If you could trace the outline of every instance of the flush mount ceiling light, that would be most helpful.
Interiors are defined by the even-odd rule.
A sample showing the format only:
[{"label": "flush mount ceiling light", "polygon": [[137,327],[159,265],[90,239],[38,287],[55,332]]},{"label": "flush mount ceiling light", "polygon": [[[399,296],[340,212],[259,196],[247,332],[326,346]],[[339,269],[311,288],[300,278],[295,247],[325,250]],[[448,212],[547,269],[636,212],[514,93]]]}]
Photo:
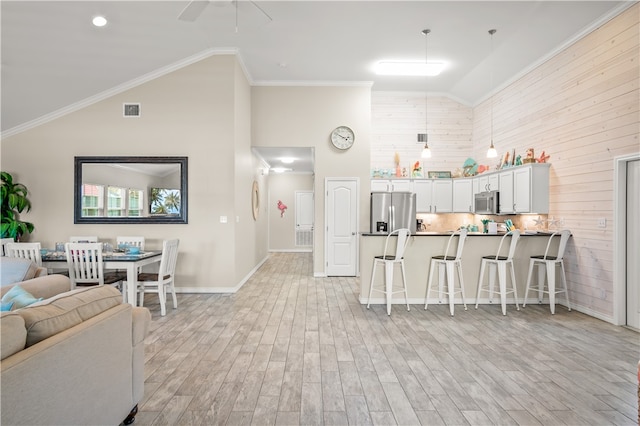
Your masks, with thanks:
[{"label": "flush mount ceiling light", "polygon": [[376,64],[375,71],[376,75],[403,76],[436,76],[440,74],[444,68],[445,64],[442,62],[428,62],[392,61],[381,61]]},{"label": "flush mount ceiling light", "polygon": [[[493,139],[493,96],[494,98],[493,89],[493,65],[491,65],[490,76],[490,98],[491,96],[490,103],[490,146],[487,152],[487,158],[493,158],[497,157],[497,152],[494,146]],[[493,36],[497,31],[496,29],[492,29],[487,32],[490,34],[491,42],[491,60],[493,63]]]},{"label": "flush mount ceiling light", "polygon": [[[431,158],[431,153],[430,149],[428,145],[428,110],[428,90],[427,83],[428,81],[425,77],[425,133],[418,133],[417,137],[418,143],[424,143],[424,147],[421,154],[421,158]],[[430,29],[426,29],[421,32],[425,35],[425,63],[428,64],[428,36],[431,31]],[[427,75],[424,76],[427,77]]]},{"label": "flush mount ceiling light", "polygon": [[92,18],[92,22],[94,26],[98,27],[102,27],[106,25],[107,23],[107,19],[103,16],[96,16]]},{"label": "flush mount ceiling light", "polygon": [[285,164],[290,164],[294,162],[295,160],[294,158],[288,157],[284,157],[280,159],[281,162]]},{"label": "flush mount ceiling light", "polygon": [[291,168],[275,167],[276,168],[271,168],[270,170],[276,173],[283,173],[288,171],[292,171],[292,169]]}]

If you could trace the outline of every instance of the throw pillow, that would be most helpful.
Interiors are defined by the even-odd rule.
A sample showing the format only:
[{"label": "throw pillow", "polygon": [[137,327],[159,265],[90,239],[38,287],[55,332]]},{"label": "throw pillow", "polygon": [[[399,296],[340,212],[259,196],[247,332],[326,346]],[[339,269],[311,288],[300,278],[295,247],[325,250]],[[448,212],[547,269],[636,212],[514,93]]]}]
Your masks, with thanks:
[{"label": "throw pillow", "polygon": [[12,307],[13,307],[14,303],[13,301],[9,302],[1,302],[0,309],[0,311],[4,312],[5,311],[11,311]]},{"label": "throw pillow", "polygon": [[36,302],[43,300],[42,298],[36,298],[28,292],[18,285],[14,285],[2,298],[0,302],[5,303],[13,302],[13,309],[18,309],[29,305]]}]

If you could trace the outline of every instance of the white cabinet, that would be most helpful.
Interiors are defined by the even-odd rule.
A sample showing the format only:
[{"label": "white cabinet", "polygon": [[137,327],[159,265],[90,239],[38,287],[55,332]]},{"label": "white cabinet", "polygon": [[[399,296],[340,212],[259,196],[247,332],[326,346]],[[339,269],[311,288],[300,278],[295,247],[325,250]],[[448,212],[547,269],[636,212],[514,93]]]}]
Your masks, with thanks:
[{"label": "white cabinet", "polygon": [[453,197],[452,180],[448,179],[437,179],[433,181],[432,204],[434,208],[434,213],[447,213],[453,211]]},{"label": "white cabinet", "polygon": [[544,214],[548,214],[549,208],[549,164],[534,164],[517,167],[499,174],[500,194],[500,214],[506,214],[533,213]]},{"label": "white cabinet", "polygon": [[375,179],[371,181],[371,192],[413,192],[413,185],[411,180],[407,179]]},{"label": "white cabinet", "polygon": [[448,213],[453,211],[453,205],[452,179],[434,179],[432,180],[415,180],[413,183],[413,188],[416,195],[416,213]]},{"label": "white cabinet", "polygon": [[468,213],[473,212],[473,187],[474,179],[454,179],[453,182],[452,194],[453,196],[452,211],[455,212]]},{"label": "white cabinet", "polygon": [[432,213],[432,180],[414,180],[414,191],[416,194],[416,213]]},{"label": "white cabinet", "polygon": [[497,173],[491,174],[486,174],[478,176],[473,179],[473,194],[489,191],[499,190],[499,177]]},{"label": "white cabinet", "polygon": [[514,186],[513,181],[513,171],[510,170],[499,173],[499,183],[500,187],[499,196],[499,210],[500,214],[511,214],[515,212],[513,193]]}]

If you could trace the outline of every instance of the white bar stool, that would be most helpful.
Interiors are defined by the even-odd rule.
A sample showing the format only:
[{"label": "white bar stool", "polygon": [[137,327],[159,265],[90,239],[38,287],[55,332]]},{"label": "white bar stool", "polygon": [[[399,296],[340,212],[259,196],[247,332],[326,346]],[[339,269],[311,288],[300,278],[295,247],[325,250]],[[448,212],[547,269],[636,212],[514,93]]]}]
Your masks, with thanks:
[{"label": "white bar stool", "polygon": [[[406,279],[403,256],[409,240],[410,230],[405,228],[392,231],[386,238],[384,252],[383,256],[375,256],[374,259],[367,308],[368,310],[370,306],[371,296],[373,291],[381,292],[385,294],[387,307],[387,314],[390,315],[392,298],[394,293],[404,292],[408,311],[410,310],[407,293],[406,284]],[[384,285],[384,289],[374,288],[375,273],[377,265],[383,265],[385,270]],[[394,269],[396,265],[400,265],[402,276],[402,289],[394,291],[393,286]],[[388,254],[389,244],[389,240],[393,235],[397,235],[395,254],[392,255]]]},{"label": "white bar stool", "polygon": [[[489,295],[489,302],[492,303],[496,273],[497,271],[502,310],[503,315],[506,315],[506,295],[513,292],[516,308],[518,311],[519,309],[517,298],[516,281],[513,263],[513,258],[517,243],[520,236],[520,231],[515,230],[507,233],[501,239],[496,255],[484,256],[481,261],[481,265],[478,284],[475,307],[477,310],[481,291],[488,291]],[[507,256],[500,256],[503,243],[509,235],[511,239],[509,250]],[[510,270],[512,290],[507,293],[506,286],[506,271],[508,265]],[[489,267],[489,275],[488,286],[483,286],[484,271],[487,264]]]},{"label": "white bar stool", "polygon": [[[571,233],[568,229],[563,231],[555,232],[549,238],[544,255],[535,255],[530,257],[530,262],[523,306],[526,306],[529,291],[537,291],[538,295],[538,303],[541,304],[545,293],[549,295],[549,301],[551,314],[555,314],[555,296],[559,293],[564,293],[568,310],[571,311],[566,280],[563,258],[564,252]],[[549,255],[549,250],[551,243],[555,236],[560,236],[560,240],[557,255],[553,256]],[[561,267],[561,276],[562,288],[557,290],[555,285],[556,277],[555,272],[558,265]],[[533,270],[536,265],[538,266],[537,271],[537,287],[530,288],[531,281]],[[545,275],[548,286],[548,290],[545,291]]]},{"label": "white bar stool", "polygon": [[[461,293],[464,309],[467,310],[465,298],[463,276],[461,266],[461,258],[465,240],[467,236],[467,229],[463,229],[458,232],[454,232],[449,238],[444,255],[432,256],[430,266],[425,304],[425,311],[428,306],[428,300],[431,290],[434,272],[437,266],[439,275],[438,290],[438,303],[442,303],[442,296],[444,288],[444,282],[447,281],[447,292],[449,303],[451,316],[454,316],[454,297],[456,293]],[[452,241],[458,235],[458,241],[455,256],[449,255],[449,251]],[[460,289],[455,290],[455,277],[454,270],[457,270],[458,278]]]}]

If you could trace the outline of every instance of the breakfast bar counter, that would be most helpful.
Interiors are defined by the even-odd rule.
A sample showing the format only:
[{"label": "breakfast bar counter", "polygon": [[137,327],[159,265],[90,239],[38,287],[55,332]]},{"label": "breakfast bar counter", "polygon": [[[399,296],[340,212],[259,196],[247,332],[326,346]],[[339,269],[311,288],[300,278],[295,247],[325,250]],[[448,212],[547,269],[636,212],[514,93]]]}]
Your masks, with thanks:
[{"label": "breakfast bar counter", "polygon": [[[404,256],[409,304],[424,305],[431,257],[444,254],[451,232],[419,232],[411,236]],[[484,255],[496,255],[503,233],[489,234],[470,232],[466,239],[462,256],[462,267],[466,302],[468,307],[476,304],[476,293],[481,260]],[[517,285],[518,303],[523,303],[530,256],[544,254],[551,233],[538,233],[534,234],[522,233],[518,242],[514,257],[514,266]],[[378,233],[362,233],[360,239],[360,254],[359,252],[361,288],[359,300],[363,304],[367,304],[374,256],[383,255],[386,234]],[[384,295],[375,292],[371,300],[372,304],[385,304]],[[556,255],[560,238],[555,237],[548,254]],[[394,304],[404,304],[404,296],[398,292],[393,299]],[[394,285],[401,283],[400,267],[397,267],[394,277]],[[376,286],[381,285],[384,274],[376,272]],[[454,254],[457,243],[457,236],[452,243],[449,254]],[[485,292],[479,302],[483,304],[490,303]],[[432,293],[428,304],[438,304]],[[499,295],[495,295],[493,303],[499,305]],[[506,252],[510,238],[509,236],[502,251]],[[463,303],[459,294],[454,303]],[[530,298],[528,303],[537,303],[536,299]],[[507,302],[513,304],[512,294]],[[395,247],[395,241],[390,241],[390,246]],[[437,284],[437,273],[434,277],[434,284]],[[445,296],[442,303],[449,303]],[[562,297],[559,304],[565,304]]]}]

